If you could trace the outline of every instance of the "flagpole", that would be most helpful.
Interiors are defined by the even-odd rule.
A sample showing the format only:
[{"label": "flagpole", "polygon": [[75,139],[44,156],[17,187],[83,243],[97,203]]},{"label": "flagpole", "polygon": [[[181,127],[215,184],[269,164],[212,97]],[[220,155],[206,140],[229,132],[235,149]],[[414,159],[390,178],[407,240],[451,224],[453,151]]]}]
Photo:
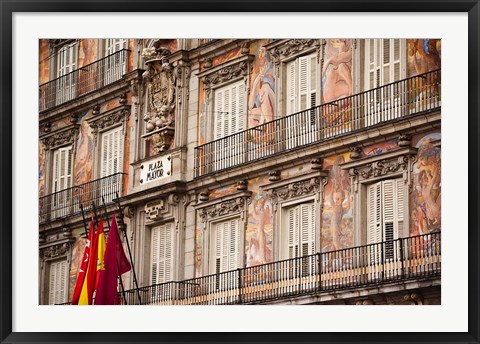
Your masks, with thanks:
[{"label": "flagpole", "polygon": [[123,210],[120,205],[119,196],[117,191],[116,194],[116,200],[114,201],[117,205],[119,210],[120,218],[122,222],[122,231],[124,235],[126,241],[127,247],[128,252],[132,268],[133,275],[134,279],[134,283],[136,287],[138,299],[140,304],[142,304],[136,274],[134,264],[130,247],[128,237],[126,231],[126,227],[123,221]]},{"label": "flagpole", "polygon": [[[109,231],[109,235],[110,233],[110,223],[108,217],[108,216],[104,199],[103,195],[102,198],[104,212],[106,219],[107,224]],[[126,296],[124,287],[123,282],[121,278],[121,276],[119,276],[122,292],[125,302],[126,305],[127,303]],[[118,275],[118,272],[117,273]]]},{"label": "flagpole", "polygon": [[95,223],[95,227],[98,228],[98,219],[96,211],[95,203],[92,200],[92,206],[94,214]]},{"label": "flagpole", "polygon": [[84,213],[83,205],[81,204],[80,203],[80,207],[82,214],[83,220],[85,232],[86,237],[88,237],[88,232],[87,228],[86,221]]}]

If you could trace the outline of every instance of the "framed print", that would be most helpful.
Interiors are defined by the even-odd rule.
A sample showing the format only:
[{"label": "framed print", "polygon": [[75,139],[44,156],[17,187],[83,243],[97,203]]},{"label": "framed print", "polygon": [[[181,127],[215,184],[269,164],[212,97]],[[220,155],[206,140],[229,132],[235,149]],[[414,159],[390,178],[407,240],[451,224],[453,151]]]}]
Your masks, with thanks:
[{"label": "framed print", "polygon": [[474,177],[478,172],[478,1],[459,4],[446,1],[401,4],[386,2],[271,2],[218,4],[214,2],[86,3],[3,2],[2,7],[2,134],[3,144],[2,213],[6,226],[1,233],[1,342],[335,342],[478,342],[478,234],[476,230],[478,185]]}]

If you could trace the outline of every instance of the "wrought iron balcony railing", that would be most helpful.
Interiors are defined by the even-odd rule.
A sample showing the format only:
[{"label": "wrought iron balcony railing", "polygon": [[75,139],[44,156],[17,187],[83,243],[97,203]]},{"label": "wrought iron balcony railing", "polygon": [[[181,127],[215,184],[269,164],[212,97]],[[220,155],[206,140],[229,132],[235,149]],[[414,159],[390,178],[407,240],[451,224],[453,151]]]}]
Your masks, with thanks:
[{"label": "wrought iron balcony railing", "polygon": [[441,69],[408,78],[370,90],[286,116],[214,141],[195,147],[195,178],[293,149],[299,147],[321,142],[337,136],[355,132],[383,123],[393,121],[426,111],[431,111],[441,107]]},{"label": "wrought iron balcony railing", "polygon": [[244,268],[182,281],[175,281],[128,290],[119,294],[122,304],[140,304],[138,294],[142,304],[173,305],[204,305],[261,303],[280,299],[317,293],[391,283],[440,276],[441,272],[441,231],[428,234],[339,250],[279,261],[257,266]]},{"label": "wrought iron balcony railing", "polygon": [[113,202],[117,195],[121,196],[123,191],[123,179],[124,173],[117,173],[112,175],[50,194],[39,198],[39,223],[45,223],[60,218],[64,218],[81,213],[81,206],[85,211],[91,208],[92,202],[97,205],[108,204]]},{"label": "wrought iron balcony railing", "polygon": [[126,71],[128,53],[128,49],[123,49],[71,72],[39,86],[39,111],[43,111],[74,99],[78,97],[97,90],[120,79]]}]

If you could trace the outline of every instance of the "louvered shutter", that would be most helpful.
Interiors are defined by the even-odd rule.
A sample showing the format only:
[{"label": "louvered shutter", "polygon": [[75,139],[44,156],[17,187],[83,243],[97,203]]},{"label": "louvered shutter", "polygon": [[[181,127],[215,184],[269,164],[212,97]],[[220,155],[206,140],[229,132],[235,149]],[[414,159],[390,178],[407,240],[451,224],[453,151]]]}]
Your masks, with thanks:
[{"label": "louvered shutter", "polygon": [[390,83],[400,80],[403,76],[404,62],[405,49],[403,40],[397,39],[367,39],[365,43],[365,60],[367,64],[365,70],[366,74],[365,79],[365,90],[373,89],[381,86]]},{"label": "louvered shutter", "polygon": [[[105,61],[105,84],[108,84],[114,81],[119,80],[125,71],[125,67],[126,63],[125,54],[118,54],[112,57],[108,57]],[[124,39],[107,39],[105,49],[105,55],[108,56],[126,48],[127,41]]]},{"label": "louvered shutter", "polygon": [[295,258],[299,256],[299,207],[294,207],[289,209],[288,210],[288,219],[287,223],[288,227],[288,258]]},{"label": "louvered shutter", "polygon": [[240,267],[241,258],[240,241],[241,230],[240,228],[238,219],[233,219],[217,223],[214,227],[214,247],[215,251],[213,256],[214,258],[214,266],[212,267],[213,273],[219,273],[235,269]]},{"label": "louvered shutter", "polygon": [[49,289],[49,304],[60,304],[66,302],[67,282],[68,266],[66,260],[62,260],[62,261],[50,263]]},{"label": "louvered shutter", "polygon": [[72,99],[76,96],[75,79],[75,73],[71,73],[76,69],[77,59],[77,44],[72,44],[60,48],[57,54],[57,78],[60,78],[57,84],[56,100],[58,104],[68,101]]},{"label": "louvered shutter", "polygon": [[287,216],[288,258],[296,258],[316,253],[315,252],[315,218],[314,203],[306,203],[290,208],[287,211]]},{"label": "louvered shutter", "polygon": [[101,177],[103,177],[117,173],[122,171],[123,157],[123,132],[122,127],[118,127],[102,134],[102,149],[101,156],[102,160],[101,171]]},{"label": "louvered shutter", "polygon": [[298,59],[299,71],[299,88],[298,92],[300,101],[297,107],[296,111],[302,111],[308,108],[310,95],[309,90],[310,83],[309,81],[310,77],[309,72],[309,57],[305,56]]},{"label": "louvered shutter", "polygon": [[215,91],[215,114],[214,119],[215,117],[214,126],[214,140],[216,140],[222,138],[223,136],[224,129],[223,128],[225,120],[224,117],[225,117],[224,110],[224,91],[219,89]]},{"label": "louvered shutter", "polygon": [[173,270],[174,248],[174,235],[173,224],[170,223],[152,228],[151,235],[151,284],[157,284],[167,282],[173,280]]},{"label": "louvered shutter", "polygon": [[54,151],[53,168],[53,187],[52,192],[64,190],[72,186],[72,146],[67,146],[69,147],[60,148]]},{"label": "louvered shutter", "polygon": [[382,241],[381,202],[381,182],[370,185],[368,188],[367,203],[367,222],[368,226],[367,237],[367,244],[372,244],[377,243]]},{"label": "louvered shutter", "polygon": [[287,66],[287,116],[295,112],[296,112],[297,106],[297,61],[291,61]]}]

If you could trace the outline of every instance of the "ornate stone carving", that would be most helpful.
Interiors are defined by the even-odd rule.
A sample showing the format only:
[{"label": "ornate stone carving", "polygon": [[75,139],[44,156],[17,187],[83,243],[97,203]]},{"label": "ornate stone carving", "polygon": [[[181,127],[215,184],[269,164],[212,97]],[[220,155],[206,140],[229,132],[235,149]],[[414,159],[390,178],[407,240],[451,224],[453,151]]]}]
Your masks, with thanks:
[{"label": "ornate stone carving", "polygon": [[238,213],[244,210],[245,201],[245,197],[240,197],[235,199],[224,201],[220,203],[202,209],[200,215],[203,222],[206,222],[207,219],[211,219],[219,216],[226,215],[234,213]]},{"label": "ornate stone carving", "polygon": [[269,171],[269,181],[273,182],[281,180],[280,179],[281,171],[279,170]]},{"label": "ornate stone carving", "polygon": [[246,191],[248,188],[248,180],[239,180],[237,183],[237,190],[240,191]]},{"label": "ornate stone carving", "polygon": [[169,149],[173,140],[175,130],[171,127],[165,127],[156,131],[151,135],[145,135],[142,137],[148,137],[152,145],[153,151],[157,154],[165,151]]},{"label": "ornate stone carving", "polygon": [[204,202],[208,201],[209,197],[209,192],[207,191],[202,191],[201,193],[200,191],[199,197],[199,201]]},{"label": "ornate stone carving", "polygon": [[68,242],[50,246],[43,248],[40,249],[40,258],[41,260],[52,259],[63,256],[67,255],[72,245]]},{"label": "ornate stone carving", "polygon": [[323,159],[321,158],[315,158],[317,159],[312,159],[311,164],[311,169],[314,170],[321,170],[323,165]]},{"label": "ornate stone carving", "polygon": [[89,125],[93,130],[94,135],[98,135],[98,131],[116,124],[121,123],[129,117],[130,113],[130,109],[125,107],[117,111],[109,113],[100,117],[94,119],[90,121]]},{"label": "ornate stone carving", "polygon": [[314,177],[309,179],[297,182],[292,183],[285,186],[273,189],[270,191],[270,195],[274,203],[278,203],[280,201],[299,196],[312,194],[318,192],[321,186],[321,177]]},{"label": "ornate stone carving", "polygon": [[383,176],[401,170],[406,170],[408,165],[408,158],[404,156],[400,156],[395,160],[382,160],[367,164],[364,168],[360,169],[359,173],[363,179],[368,179],[374,177]]},{"label": "ornate stone carving", "polygon": [[361,157],[362,152],[362,148],[357,146],[353,147],[350,147],[350,158],[353,159],[357,159]]},{"label": "ornate stone carving", "polygon": [[251,68],[249,61],[242,61],[237,64],[225,67],[211,74],[206,76],[203,80],[204,89],[209,90],[212,86],[226,82],[240,76],[246,77],[249,73]]},{"label": "ornate stone carving", "polygon": [[119,104],[121,105],[125,105],[127,102],[127,95],[128,94],[124,93],[120,95],[119,100]]},{"label": "ornate stone carving", "polygon": [[411,145],[411,135],[405,134],[403,134],[399,136],[399,141],[398,143],[399,147],[407,147]]},{"label": "ornate stone carving", "polygon": [[49,136],[42,139],[44,145],[46,150],[49,150],[56,147],[66,144],[73,144],[75,140],[76,135],[78,131],[78,127],[73,125],[70,129],[56,132]]},{"label": "ornate stone carving", "polygon": [[167,58],[170,54],[170,50],[160,47],[155,42],[154,47],[144,49],[142,55],[148,69],[143,74],[143,78],[146,82],[147,86],[147,110],[144,115],[144,119],[147,124],[146,129],[147,133],[166,127],[173,126],[174,119],[173,114],[175,106],[175,81],[172,67]]},{"label": "ornate stone carving", "polygon": [[99,115],[100,113],[100,107],[99,105],[95,105],[94,107],[93,105],[92,111],[92,115],[95,116]]},{"label": "ornate stone carving", "polygon": [[270,55],[273,61],[276,65],[280,64],[281,60],[289,57],[306,49],[311,47],[315,42],[317,40],[311,39],[292,39],[279,46],[274,48],[270,51]]}]

